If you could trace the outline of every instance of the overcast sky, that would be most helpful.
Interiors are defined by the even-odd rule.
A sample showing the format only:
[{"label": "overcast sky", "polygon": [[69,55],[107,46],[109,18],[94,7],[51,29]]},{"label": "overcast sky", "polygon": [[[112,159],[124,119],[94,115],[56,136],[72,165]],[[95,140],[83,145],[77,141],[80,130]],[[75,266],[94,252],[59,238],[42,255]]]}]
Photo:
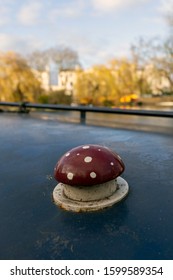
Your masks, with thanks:
[{"label": "overcast sky", "polygon": [[170,6],[173,5],[173,0],[0,0],[0,51],[12,50],[25,53],[35,50],[44,49],[58,45],[62,45],[70,47],[77,51],[81,62],[84,67],[89,67],[94,64],[103,63],[114,57],[128,55],[130,45],[136,41],[139,37],[148,38],[159,36],[164,38],[167,34],[168,30],[164,16],[165,12],[169,10]]}]

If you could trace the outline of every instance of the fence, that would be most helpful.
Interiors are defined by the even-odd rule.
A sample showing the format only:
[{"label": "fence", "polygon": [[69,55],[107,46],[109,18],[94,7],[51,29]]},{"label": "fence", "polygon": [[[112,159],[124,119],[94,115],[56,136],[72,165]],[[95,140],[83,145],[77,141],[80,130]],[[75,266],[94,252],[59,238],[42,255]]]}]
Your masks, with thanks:
[{"label": "fence", "polygon": [[88,112],[97,113],[114,114],[125,115],[129,115],[151,117],[156,117],[173,118],[173,111],[166,111],[144,110],[128,109],[112,108],[100,107],[80,106],[68,106],[64,105],[44,104],[38,104],[25,102],[19,103],[21,102],[0,102],[0,106],[5,107],[17,107],[19,113],[29,113],[30,108],[31,109],[40,109],[47,110],[45,109],[52,110],[71,111],[75,111],[80,112],[80,123],[85,125],[86,121],[86,115]]}]

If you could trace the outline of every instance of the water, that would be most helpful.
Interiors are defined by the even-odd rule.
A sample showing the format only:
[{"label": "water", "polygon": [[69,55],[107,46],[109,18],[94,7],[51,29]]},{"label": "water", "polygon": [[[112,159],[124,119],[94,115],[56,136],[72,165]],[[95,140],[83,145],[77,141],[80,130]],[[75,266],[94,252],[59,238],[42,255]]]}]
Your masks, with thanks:
[{"label": "water", "polygon": [[[92,125],[108,127],[117,128],[130,129],[152,131],[168,132],[173,133],[173,118],[153,117],[143,116],[123,115],[113,114],[97,113],[87,112],[86,115],[86,124],[88,125]],[[80,122],[80,112],[71,111],[57,111],[55,112],[50,112],[32,113],[36,117],[47,120],[47,119],[52,120],[57,120],[63,122],[81,123]],[[147,109],[153,109],[151,107]]]}]

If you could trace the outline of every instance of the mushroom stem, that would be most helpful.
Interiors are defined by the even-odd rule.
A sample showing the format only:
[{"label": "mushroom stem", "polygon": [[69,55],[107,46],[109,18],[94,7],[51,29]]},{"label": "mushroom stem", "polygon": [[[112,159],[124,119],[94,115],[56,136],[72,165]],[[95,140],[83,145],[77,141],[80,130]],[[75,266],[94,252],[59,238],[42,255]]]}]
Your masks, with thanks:
[{"label": "mushroom stem", "polygon": [[62,184],[61,182],[63,188],[63,192],[66,197],[72,200],[79,201],[92,201],[104,199],[109,197],[116,191],[118,187],[117,180],[115,179],[101,184],[90,186],[71,186],[66,184]]}]

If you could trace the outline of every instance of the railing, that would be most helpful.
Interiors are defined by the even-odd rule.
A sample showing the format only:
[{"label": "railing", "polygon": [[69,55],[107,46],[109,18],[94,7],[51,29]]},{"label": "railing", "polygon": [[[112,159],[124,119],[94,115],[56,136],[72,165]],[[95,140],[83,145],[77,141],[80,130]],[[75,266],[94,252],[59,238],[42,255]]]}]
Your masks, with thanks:
[{"label": "railing", "polygon": [[100,113],[113,114],[130,115],[154,117],[156,117],[173,118],[173,111],[164,111],[146,110],[126,109],[112,108],[100,107],[80,106],[69,106],[63,105],[43,104],[39,104],[24,102],[20,103],[16,102],[0,102],[0,106],[13,107],[17,107],[19,113],[28,113],[30,108],[31,109],[44,109],[55,110],[72,111],[76,111],[80,112],[80,122],[83,124],[87,123],[86,122],[86,114],[87,112]]}]

